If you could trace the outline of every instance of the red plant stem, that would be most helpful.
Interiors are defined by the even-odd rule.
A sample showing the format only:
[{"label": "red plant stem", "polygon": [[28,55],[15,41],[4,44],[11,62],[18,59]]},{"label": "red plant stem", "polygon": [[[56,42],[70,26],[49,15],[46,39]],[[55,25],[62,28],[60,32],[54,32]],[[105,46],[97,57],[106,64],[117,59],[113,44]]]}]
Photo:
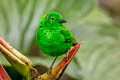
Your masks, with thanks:
[{"label": "red plant stem", "polygon": [[0,80],[11,80],[9,76],[3,67],[1,63],[0,65]]},{"label": "red plant stem", "polygon": [[[78,51],[80,47],[85,41],[83,41],[74,46],[74,48],[70,51],[68,56],[68,60],[67,61],[65,57],[53,70],[55,71],[53,72],[59,75],[62,75],[67,67],[68,65],[71,61],[75,55]],[[58,73],[59,72],[61,73]],[[60,77],[59,76],[59,78],[60,78]]]},{"label": "red plant stem", "polygon": [[60,63],[59,63],[57,67],[60,66],[58,67],[62,67],[60,69],[64,68],[63,69],[66,67],[67,67],[67,66],[71,61],[77,52],[81,44],[82,43],[78,43],[69,53],[68,59],[67,61],[65,57]]}]

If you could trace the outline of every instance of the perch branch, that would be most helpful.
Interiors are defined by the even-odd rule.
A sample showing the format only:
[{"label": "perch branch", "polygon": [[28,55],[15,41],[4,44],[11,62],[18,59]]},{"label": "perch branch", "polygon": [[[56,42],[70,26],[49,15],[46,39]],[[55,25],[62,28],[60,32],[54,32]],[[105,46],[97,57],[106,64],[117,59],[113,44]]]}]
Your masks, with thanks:
[{"label": "perch branch", "polygon": [[[33,69],[32,64],[32,62],[26,57],[14,48],[11,46],[5,41],[0,37],[0,50],[5,57],[12,65],[16,70],[28,80],[32,80],[33,78],[31,77],[37,73],[37,71],[38,70]],[[64,57],[63,59],[56,67],[52,69],[51,73],[51,77],[46,73],[44,73],[44,74],[40,76],[41,75],[36,75],[38,76],[33,79],[36,80],[40,80],[41,77],[42,79],[43,80],[58,80],[64,72],[68,65],[71,61],[77,52],[80,47],[85,41],[84,41],[80,43],[79,43],[70,51],[68,56],[68,60],[67,61]],[[34,70],[34,74],[32,71]]]}]

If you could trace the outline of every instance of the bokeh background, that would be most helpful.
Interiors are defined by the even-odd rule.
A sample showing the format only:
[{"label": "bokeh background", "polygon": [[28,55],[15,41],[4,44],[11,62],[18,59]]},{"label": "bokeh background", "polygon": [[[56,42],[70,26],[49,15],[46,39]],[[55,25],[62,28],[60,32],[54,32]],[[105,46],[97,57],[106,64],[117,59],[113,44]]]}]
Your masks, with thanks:
[{"label": "bokeh background", "polygon": [[[65,73],[61,79],[62,80],[120,80],[120,27],[120,0],[0,0],[0,36],[4,38],[7,42],[21,52],[32,60],[34,66],[38,69],[40,73],[44,73],[47,70],[53,59],[53,57],[51,57],[41,54],[41,52],[38,46],[37,46],[35,34],[37,29],[38,28],[41,16],[42,16],[47,13],[56,11],[61,13],[64,19],[66,19],[69,23],[65,24],[69,30],[71,30],[76,37],[79,42],[83,40],[86,40],[86,42],[80,49],[76,56],[78,62],[74,61],[70,64]],[[22,80],[22,78],[11,66],[1,54],[0,55],[0,63],[2,63],[9,74],[12,78],[12,80]],[[56,63],[57,63],[65,56],[60,56],[62,57],[59,57]]]}]

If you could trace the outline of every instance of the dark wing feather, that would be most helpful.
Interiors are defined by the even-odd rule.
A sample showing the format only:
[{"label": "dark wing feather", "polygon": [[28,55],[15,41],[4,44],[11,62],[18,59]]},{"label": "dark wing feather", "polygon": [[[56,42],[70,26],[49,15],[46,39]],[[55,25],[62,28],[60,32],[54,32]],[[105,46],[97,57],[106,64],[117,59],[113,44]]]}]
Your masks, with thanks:
[{"label": "dark wing feather", "polygon": [[73,45],[73,46],[77,44],[78,43],[73,34],[72,35],[72,31],[71,33],[67,28],[62,28],[61,31],[62,35],[64,35],[66,41],[64,41],[69,43],[70,41]]}]

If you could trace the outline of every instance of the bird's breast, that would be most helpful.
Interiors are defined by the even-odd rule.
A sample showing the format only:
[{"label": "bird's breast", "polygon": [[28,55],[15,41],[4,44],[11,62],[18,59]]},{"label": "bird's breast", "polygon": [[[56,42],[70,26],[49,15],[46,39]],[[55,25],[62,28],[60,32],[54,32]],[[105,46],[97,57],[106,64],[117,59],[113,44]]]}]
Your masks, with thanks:
[{"label": "bird's breast", "polygon": [[54,56],[58,56],[64,54],[70,49],[71,45],[71,43],[65,43],[65,39],[63,35],[61,34],[60,30],[39,30],[37,33],[37,38],[39,47],[41,48],[42,52],[48,55]]}]

